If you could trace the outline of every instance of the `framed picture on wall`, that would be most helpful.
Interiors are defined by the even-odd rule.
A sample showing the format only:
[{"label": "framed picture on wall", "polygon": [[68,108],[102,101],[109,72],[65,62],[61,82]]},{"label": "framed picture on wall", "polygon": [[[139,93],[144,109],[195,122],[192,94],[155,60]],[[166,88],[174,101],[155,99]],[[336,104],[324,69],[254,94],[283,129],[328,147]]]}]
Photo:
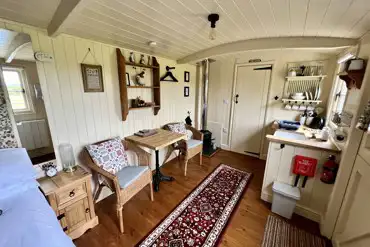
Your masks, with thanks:
[{"label": "framed picture on wall", "polygon": [[126,86],[130,86],[130,76],[128,72],[126,72]]},{"label": "framed picture on wall", "polygon": [[184,81],[186,82],[190,82],[190,72],[188,71],[184,71]]},{"label": "framed picture on wall", "polygon": [[184,87],[184,97],[189,97],[190,91],[188,86],[186,87]]},{"label": "framed picture on wall", "polygon": [[99,65],[81,64],[82,78],[83,80],[84,92],[104,92],[103,78],[102,73],[102,66]]}]

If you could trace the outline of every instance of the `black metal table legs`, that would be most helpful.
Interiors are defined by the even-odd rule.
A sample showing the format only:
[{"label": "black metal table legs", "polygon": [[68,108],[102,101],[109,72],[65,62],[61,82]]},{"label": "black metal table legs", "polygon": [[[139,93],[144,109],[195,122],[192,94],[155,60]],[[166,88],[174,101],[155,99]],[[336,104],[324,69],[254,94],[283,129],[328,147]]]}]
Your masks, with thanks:
[{"label": "black metal table legs", "polygon": [[156,166],[156,170],[154,175],[153,176],[154,189],[157,193],[159,190],[159,186],[160,182],[165,181],[172,181],[175,179],[172,177],[163,175],[160,171],[159,162],[159,150],[155,150]]}]

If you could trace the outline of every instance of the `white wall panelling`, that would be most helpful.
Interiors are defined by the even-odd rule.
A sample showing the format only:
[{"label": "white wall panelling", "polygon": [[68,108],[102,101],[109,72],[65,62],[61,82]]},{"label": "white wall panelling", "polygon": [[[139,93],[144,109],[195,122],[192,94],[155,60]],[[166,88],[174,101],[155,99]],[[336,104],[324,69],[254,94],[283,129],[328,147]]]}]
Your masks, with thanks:
[{"label": "white wall panelling", "polygon": [[[144,52],[153,52],[159,56],[178,59],[205,49],[230,42],[256,38],[297,36],[358,38],[365,34],[370,28],[370,2],[366,0],[251,0],[205,0],[189,0],[185,1],[177,0],[81,0],[77,11],[71,12],[60,31],[80,37],[97,40],[103,42]],[[48,26],[61,0],[36,0],[31,2],[26,0],[1,0],[0,17],[44,28]],[[213,41],[208,39],[210,26],[207,17],[212,11],[220,14],[220,20],[216,24],[217,39]],[[146,44],[151,40],[157,41],[158,45],[154,50]],[[43,11],[42,15],[38,14],[41,7]]]},{"label": "white wall panelling", "polygon": [[[326,236],[331,237],[336,226],[338,226],[339,222],[337,222],[340,210],[341,210],[343,201],[351,175],[354,170],[354,166],[357,153],[363,150],[360,145],[362,140],[366,140],[366,136],[363,137],[364,132],[356,128],[357,120],[366,104],[367,103],[370,90],[370,70],[367,68],[361,89],[353,92],[349,91],[351,95],[354,93],[358,95],[355,110],[348,137],[343,149],[341,162],[339,165],[339,170],[330,200],[328,206],[328,208],[324,223],[321,227],[321,232]],[[359,58],[370,59],[370,44],[368,40],[364,40],[359,47],[358,54]],[[364,156],[362,157],[366,158],[369,156]]]},{"label": "white wall panelling", "polygon": [[[222,56],[210,65],[210,74],[208,112],[208,121],[220,124],[230,132],[230,111],[233,103],[232,92],[232,88],[234,77],[234,68],[236,64],[240,64],[247,63],[249,59],[260,58],[264,64],[269,63],[273,64],[273,71],[272,69],[267,105],[265,133],[267,134],[271,133],[270,124],[276,119],[295,120],[300,112],[294,111],[288,111],[284,109],[281,100],[284,84],[285,77],[287,73],[287,63],[297,61],[324,61],[325,73],[328,75],[323,82],[322,100],[323,100],[322,106],[325,106],[330,92],[336,65],[336,51],[328,50],[301,50],[298,52],[294,50],[271,50],[267,51],[253,51],[232,55]],[[228,137],[228,133],[222,133],[222,141],[221,145],[226,147],[231,145]],[[267,154],[268,143],[265,142],[262,156]],[[279,97],[279,101],[274,99],[275,95]],[[229,102],[225,105],[225,100]]]},{"label": "white wall panelling", "polygon": [[40,148],[47,147],[50,145],[51,141],[50,142],[49,131],[48,126],[44,118],[40,120],[36,120],[26,121],[17,122],[17,130],[18,130],[22,145],[22,147],[26,148],[28,151],[31,150]]},{"label": "white wall panelling", "polygon": [[[34,51],[41,51],[46,52],[54,56],[54,61],[49,63],[37,62],[37,69],[42,90],[54,148],[59,162],[58,147],[59,143],[72,143],[76,157],[85,145],[94,142],[117,136],[124,137],[144,128],[152,128],[159,127],[168,122],[183,121],[187,115],[187,111],[191,111],[191,117],[194,118],[195,102],[196,66],[185,64],[179,65],[173,60],[157,57],[163,75],[166,65],[177,67],[172,73],[179,79],[179,83],[161,82],[161,109],[156,117],[150,109],[142,109],[130,112],[127,121],[122,122],[121,113],[116,55],[114,46],[66,35],[60,35],[56,38],[47,37],[46,31],[3,20],[0,26],[16,31],[30,34]],[[80,65],[89,47],[92,51],[97,61],[103,67],[104,93],[84,93],[81,75]],[[143,95],[146,99],[149,89],[127,89],[132,97]],[[190,97],[183,97],[183,86],[190,86]],[[190,71],[190,83],[183,82],[184,71]],[[94,58],[88,54],[84,63],[96,64]],[[123,50],[125,57],[132,50]],[[149,76],[151,70],[147,69],[145,73]],[[135,52],[138,59],[140,53]],[[133,72],[132,67],[127,70]],[[161,153],[161,161],[164,154]]]}]

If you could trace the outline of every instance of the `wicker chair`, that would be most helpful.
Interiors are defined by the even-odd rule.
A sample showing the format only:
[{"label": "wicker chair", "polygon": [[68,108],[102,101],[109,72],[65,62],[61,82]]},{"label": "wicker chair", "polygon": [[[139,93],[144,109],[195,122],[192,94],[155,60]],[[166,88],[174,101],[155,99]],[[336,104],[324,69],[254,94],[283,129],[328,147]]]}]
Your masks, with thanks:
[{"label": "wicker chair", "polygon": [[[192,133],[192,139],[180,141],[168,147],[168,150],[163,163],[165,163],[167,160],[171,155],[173,151],[178,150],[179,154],[178,158],[180,162],[181,155],[184,155],[184,176],[186,176],[187,172],[187,167],[188,161],[192,158],[197,155],[199,156],[199,164],[202,165],[203,135],[200,131],[188,125],[185,125],[186,129],[191,131]],[[174,124],[178,124],[176,123],[169,123],[163,126],[163,128],[170,131],[169,125]]]},{"label": "wicker chair", "polygon": [[[122,213],[123,205],[146,186],[149,185],[150,189],[150,198],[152,202],[153,200],[152,175],[149,162],[150,158],[149,154],[142,149],[126,141],[122,141],[126,151],[132,151],[137,154],[138,160],[138,164],[144,166],[148,166],[149,169],[147,169],[136,178],[125,186],[120,186],[120,180],[118,176],[107,171],[101,168],[94,162],[89,153],[85,148],[83,151],[81,157],[83,164],[87,165],[92,171],[96,175],[100,175],[100,178],[101,182],[97,181],[99,185],[94,196],[94,200],[96,201],[100,194],[104,186],[107,186],[110,190],[116,194],[116,207],[119,226],[121,233],[124,233],[123,217]],[[94,143],[99,144],[103,142]]]}]

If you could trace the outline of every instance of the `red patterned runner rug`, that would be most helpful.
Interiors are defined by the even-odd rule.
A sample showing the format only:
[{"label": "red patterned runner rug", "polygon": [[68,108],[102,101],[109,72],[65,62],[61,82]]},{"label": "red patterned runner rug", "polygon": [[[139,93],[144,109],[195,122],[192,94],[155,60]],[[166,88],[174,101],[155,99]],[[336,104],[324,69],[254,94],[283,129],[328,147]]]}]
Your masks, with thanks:
[{"label": "red patterned runner rug", "polygon": [[224,229],[243,193],[252,175],[253,174],[233,168],[227,165],[221,164],[190,194],[141,242],[136,246],[143,247],[196,247],[205,246],[210,247],[216,245]]}]

